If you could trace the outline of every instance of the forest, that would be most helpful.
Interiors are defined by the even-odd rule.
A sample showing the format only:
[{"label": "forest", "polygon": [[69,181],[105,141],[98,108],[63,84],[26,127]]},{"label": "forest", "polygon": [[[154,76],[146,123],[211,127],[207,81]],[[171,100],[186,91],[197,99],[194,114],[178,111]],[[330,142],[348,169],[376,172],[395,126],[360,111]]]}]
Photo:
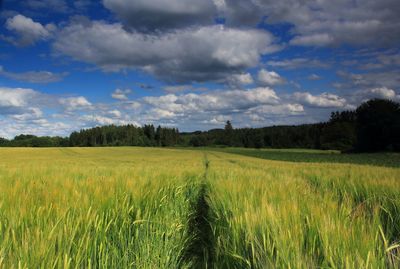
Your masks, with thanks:
[{"label": "forest", "polygon": [[178,129],[151,125],[145,125],[141,127],[132,125],[118,126],[113,125],[90,128],[71,133],[69,137],[39,137],[32,135],[19,135],[11,140],[0,138],[0,146],[7,147],[68,147],[125,146],[168,147],[176,146],[191,147],[213,147],[218,146],[256,148],[294,148],[317,149],[332,149],[347,152],[400,151],[400,103],[390,100],[375,99],[362,103],[356,110],[332,112],[330,119],[326,122],[293,126],[275,126],[260,128],[235,128],[229,120],[223,129],[214,129],[207,131],[198,131],[187,133],[179,133]]}]

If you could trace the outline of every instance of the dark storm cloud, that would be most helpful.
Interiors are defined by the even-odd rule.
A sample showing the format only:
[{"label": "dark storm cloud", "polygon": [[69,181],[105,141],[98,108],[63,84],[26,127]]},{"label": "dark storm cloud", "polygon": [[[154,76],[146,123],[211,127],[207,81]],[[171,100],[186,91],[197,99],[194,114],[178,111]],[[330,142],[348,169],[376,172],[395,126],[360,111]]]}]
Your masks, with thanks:
[{"label": "dark storm cloud", "polygon": [[293,25],[292,33],[297,36],[289,42],[294,45],[317,46],[338,45],[343,44],[362,45],[369,44],[375,46],[385,46],[398,45],[400,41],[400,4],[399,0],[358,0],[354,1],[344,0],[335,1],[327,0],[284,0],[280,1],[270,0],[225,0],[225,4],[220,9],[228,25],[255,25],[265,19],[265,23],[288,23]]},{"label": "dark storm cloud", "polygon": [[149,32],[172,29],[183,28],[195,25],[212,25],[217,14],[216,6],[212,0],[137,0],[133,1],[129,0],[103,0],[104,6],[109,9],[129,27],[138,31]]},{"label": "dark storm cloud", "polygon": [[294,37],[289,43],[293,45],[312,46],[334,46],[344,44],[360,45],[369,44],[375,46],[390,46],[400,44],[400,2],[396,0],[357,0],[353,1],[347,0],[332,1],[328,0],[284,0],[280,1],[270,0],[205,0],[201,1],[193,0],[139,0],[135,1],[125,0],[103,0],[104,5],[112,11],[130,28],[141,31],[151,31],[183,28],[195,25],[211,25],[216,18],[223,18],[227,26],[248,26],[253,27],[262,22],[273,24],[286,23],[293,26],[291,31]]}]

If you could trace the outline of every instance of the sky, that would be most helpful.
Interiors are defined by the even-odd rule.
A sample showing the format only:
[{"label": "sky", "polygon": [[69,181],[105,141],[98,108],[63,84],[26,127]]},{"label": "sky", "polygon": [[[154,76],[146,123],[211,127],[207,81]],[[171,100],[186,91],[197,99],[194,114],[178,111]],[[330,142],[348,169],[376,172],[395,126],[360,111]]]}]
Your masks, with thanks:
[{"label": "sky", "polygon": [[329,120],[330,112],[353,109],[363,102],[372,98],[384,98],[400,102],[400,0],[390,0],[185,0],[0,0],[0,137],[11,138],[19,134],[50,135],[66,136],[75,130],[110,124],[150,124],[175,127],[182,131],[205,130],[222,127],[229,119],[235,127],[254,127],[311,123]]}]

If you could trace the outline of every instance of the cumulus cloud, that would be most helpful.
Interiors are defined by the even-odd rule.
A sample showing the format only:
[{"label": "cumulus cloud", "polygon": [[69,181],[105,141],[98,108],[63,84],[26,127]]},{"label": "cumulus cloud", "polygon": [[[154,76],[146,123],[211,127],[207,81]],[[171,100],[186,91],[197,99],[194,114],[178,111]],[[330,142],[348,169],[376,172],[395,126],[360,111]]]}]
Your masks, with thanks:
[{"label": "cumulus cloud", "polygon": [[265,123],[269,119],[276,119],[281,117],[286,118],[293,116],[305,115],[304,107],[302,105],[295,103],[287,103],[289,104],[271,105],[263,105],[252,108],[245,112],[246,115],[248,115],[249,119],[254,122],[258,122]]},{"label": "cumulus cloud", "polygon": [[307,106],[325,108],[345,108],[349,105],[348,104],[346,99],[337,95],[329,93],[324,93],[317,95],[312,95],[311,93],[307,92],[295,92],[293,95],[293,99],[302,104]]},{"label": "cumulus cloud", "polygon": [[278,104],[280,99],[272,89],[268,88],[254,88],[256,89],[244,90],[237,90],[215,91],[211,93],[196,94],[192,93],[180,95],[170,94],[157,97],[144,97],[143,102],[159,110],[163,110],[165,115],[185,115],[185,113],[213,112],[223,113],[235,113],[263,104]]},{"label": "cumulus cloud", "polygon": [[195,25],[211,25],[216,18],[222,18],[227,26],[255,26],[259,23],[275,24],[286,23],[293,25],[291,31],[295,36],[289,43],[293,45],[312,46],[326,46],[346,44],[355,45],[369,44],[373,46],[384,46],[399,45],[400,39],[400,6],[397,0],[387,0],[377,1],[373,0],[357,1],[314,1],[292,0],[275,1],[271,0],[206,0],[202,1],[188,0],[184,1],[150,0],[131,1],[127,0],[103,0],[104,5],[116,14],[127,26],[139,31],[153,31],[169,29],[185,28]]},{"label": "cumulus cloud", "polygon": [[37,120],[43,117],[43,113],[41,109],[36,107],[31,107],[33,108],[28,108],[26,113],[11,115],[11,118],[17,121]]},{"label": "cumulus cloud", "polygon": [[166,123],[181,127],[187,130],[193,130],[193,128],[212,128],[216,125],[222,126],[228,119],[233,121],[236,127],[257,126],[276,124],[292,124],[298,122],[300,118],[304,120],[306,116],[305,108],[293,99],[281,98],[270,88],[267,87],[263,88],[254,88],[246,90],[221,90],[199,94],[193,93],[177,95],[171,94],[155,97],[145,97],[139,101],[144,105],[140,116],[144,122]]},{"label": "cumulus cloud", "polygon": [[314,34],[303,36],[297,36],[290,41],[290,44],[295,45],[314,46],[325,46],[331,44],[333,41],[333,36],[332,38],[329,34],[323,33],[319,34]]},{"label": "cumulus cloud", "polygon": [[6,22],[6,27],[8,31],[14,32],[17,37],[6,37],[5,39],[10,42],[16,45],[22,46],[26,46],[31,45],[41,40],[46,40],[50,38],[55,30],[56,30],[56,26],[54,24],[50,24],[42,25],[41,23],[33,21],[32,19],[19,14],[11,18],[8,18]]},{"label": "cumulus cloud", "polygon": [[101,21],[90,22],[74,21],[64,28],[58,36],[54,46],[56,50],[75,59],[97,65],[106,70],[119,70],[123,68],[138,68],[166,81],[173,81],[182,83],[195,81],[199,82],[226,78],[227,74],[238,73],[246,69],[257,65],[261,55],[275,52],[278,48],[274,43],[274,38],[269,32],[258,30],[249,30],[226,28],[219,25],[186,29],[161,35],[149,35],[126,31],[120,23],[109,24]]},{"label": "cumulus cloud", "polygon": [[242,73],[238,74],[234,74],[228,77],[227,82],[227,83],[233,87],[239,87],[247,85],[254,83],[254,81],[252,75],[249,73]]},{"label": "cumulus cloud", "polygon": [[115,110],[108,111],[108,114],[113,117],[115,118],[119,118],[123,115],[122,114],[119,110],[113,109]]},{"label": "cumulus cloud", "polygon": [[184,28],[195,25],[212,25],[217,14],[216,6],[212,0],[204,0],[200,1],[196,0],[187,0],[183,1],[179,0],[137,0],[133,1],[129,0],[103,0],[104,6],[113,12],[129,27],[138,31],[150,32],[167,30],[171,29]]},{"label": "cumulus cloud", "polygon": [[322,79],[321,78],[319,75],[315,74],[310,74],[308,77],[309,80],[313,80],[314,81]]},{"label": "cumulus cloud", "polygon": [[64,106],[67,111],[71,111],[83,109],[87,109],[91,107],[92,105],[85,97],[81,96],[77,97],[75,97],[61,98],[59,100],[60,104]]},{"label": "cumulus cloud", "polygon": [[220,126],[226,123],[226,121],[231,120],[232,120],[232,118],[231,116],[223,115],[216,115],[215,117],[211,117],[211,119],[207,119],[202,121],[203,123],[208,124],[216,125],[220,125]]},{"label": "cumulus cloud", "polygon": [[294,27],[290,30],[297,35],[290,43],[297,45],[304,45],[321,46],[347,44],[356,45],[365,44],[369,44],[373,46],[392,45],[398,45],[400,41],[400,18],[398,15],[400,12],[400,6],[397,0],[387,0],[377,1],[373,0],[357,1],[313,1],[291,0],[276,1],[270,0],[224,0],[220,6],[221,14],[226,20],[227,25],[250,25],[254,26],[264,20],[269,24],[282,23],[290,23]]},{"label": "cumulus cloud", "polygon": [[18,114],[22,114],[26,113],[30,111],[30,106],[32,105],[32,101],[38,98],[40,94],[32,89],[18,88],[8,88],[0,87],[0,114],[3,115],[14,114],[14,115]]},{"label": "cumulus cloud", "polygon": [[65,133],[65,124],[58,122],[50,122],[45,118],[46,116],[43,111],[43,107],[49,107],[52,105],[45,102],[52,102],[52,98],[32,89],[20,88],[8,88],[0,87],[0,123],[2,127],[0,130],[0,137],[12,138],[16,135],[23,133],[29,133],[41,135],[58,135],[61,133]]},{"label": "cumulus cloud", "polygon": [[104,125],[112,125],[110,124],[119,125],[124,125],[131,124],[140,126],[139,125],[136,121],[118,119],[114,117],[110,117],[98,115],[84,115],[78,118],[78,120],[82,122],[84,126],[88,127],[92,127]]},{"label": "cumulus cloud", "polygon": [[285,80],[277,73],[273,71],[268,71],[264,69],[261,69],[258,73],[257,77],[258,81],[259,84],[263,86],[273,86],[285,83]]},{"label": "cumulus cloud", "polygon": [[267,61],[267,65],[271,66],[272,67],[286,69],[309,68],[327,68],[330,66],[328,62],[323,62],[317,59],[303,58],[293,58],[291,59],[279,60],[275,60]]},{"label": "cumulus cloud", "polygon": [[378,88],[372,88],[363,90],[359,90],[351,94],[350,97],[354,103],[358,103],[364,102],[371,99],[378,98],[383,99],[387,99],[399,102],[400,100],[400,94],[396,93],[396,91],[392,89],[390,89],[386,87],[380,87]]},{"label": "cumulus cloud", "polygon": [[128,101],[130,102],[125,102],[124,105],[125,109],[130,110],[137,110],[141,108],[142,106],[142,104],[136,101]]},{"label": "cumulus cloud", "polygon": [[123,89],[116,89],[111,95],[112,98],[118,100],[123,100],[121,101],[127,100],[129,99],[127,95],[131,93],[131,90],[129,89],[121,90]]},{"label": "cumulus cloud", "polygon": [[25,121],[18,121],[13,118],[0,118],[0,123],[2,127],[0,130],[0,137],[2,137],[10,139],[17,135],[24,134],[32,134],[40,136],[65,136],[71,132],[76,126],[72,126],[67,123],[56,121],[50,121],[46,119],[36,119]]},{"label": "cumulus cloud", "polygon": [[31,71],[20,73],[6,71],[1,65],[0,68],[0,75],[14,80],[32,83],[51,83],[61,81],[64,77],[68,75],[68,73],[67,72],[59,73],[55,73],[48,71]]}]

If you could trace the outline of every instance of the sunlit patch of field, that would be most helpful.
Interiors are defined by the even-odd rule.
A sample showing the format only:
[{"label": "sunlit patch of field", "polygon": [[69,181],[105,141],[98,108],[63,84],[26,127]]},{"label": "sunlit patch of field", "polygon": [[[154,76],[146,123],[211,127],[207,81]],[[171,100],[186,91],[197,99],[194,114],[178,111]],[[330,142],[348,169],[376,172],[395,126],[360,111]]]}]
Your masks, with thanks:
[{"label": "sunlit patch of field", "polygon": [[215,153],[209,155],[211,166],[209,179],[211,194],[210,202],[216,216],[214,220],[218,267],[255,268],[388,268],[399,266],[400,214],[400,169],[348,164],[319,164],[270,161],[239,156]]},{"label": "sunlit patch of field", "polygon": [[175,268],[184,244],[191,185],[202,171],[202,154],[198,152],[165,151],[160,149],[111,148],[97,149],[74,148],[72,149],[1,149],[0,156],[0,263],[4,268],[126,268],[130,267],[143,268]]},{"label": "sunlit patch of field", "polygon": [[372,165],[286,162],[269,160],[206,150],[185,150],[125,147],[120,148],[0,149],[0,268],[234,268],[395,268],[399,267],[400,215],[400,169]]}]

